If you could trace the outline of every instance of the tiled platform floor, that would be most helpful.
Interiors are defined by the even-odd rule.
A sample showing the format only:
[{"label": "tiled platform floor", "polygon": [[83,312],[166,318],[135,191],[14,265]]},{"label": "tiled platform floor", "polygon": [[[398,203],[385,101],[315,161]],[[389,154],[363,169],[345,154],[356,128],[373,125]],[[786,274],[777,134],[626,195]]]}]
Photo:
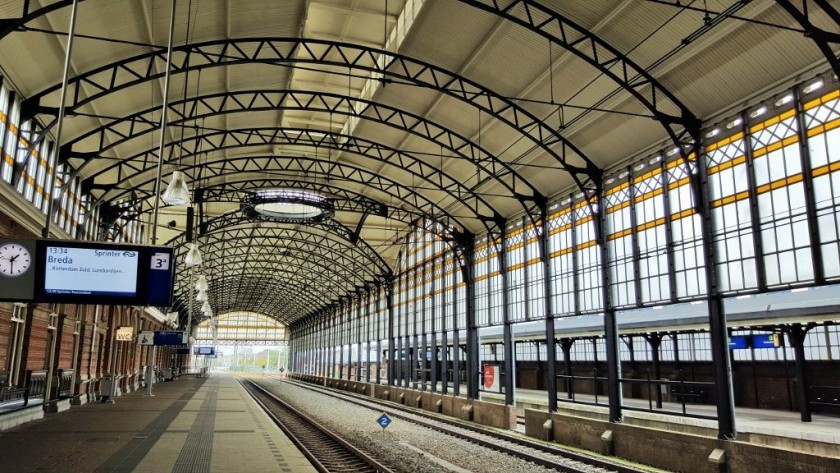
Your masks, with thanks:
[{"label": "tiled platform floor", "polygon": [[186,378],[154,385],[154,398],[140,391],[118,397],[113,404],[86,404],[0,433],[0,471],[16,472],[51,471],[78,472],[303,472],[315,471],[299,451],[250,398],[233,377],[215,374],[205,379]]}]

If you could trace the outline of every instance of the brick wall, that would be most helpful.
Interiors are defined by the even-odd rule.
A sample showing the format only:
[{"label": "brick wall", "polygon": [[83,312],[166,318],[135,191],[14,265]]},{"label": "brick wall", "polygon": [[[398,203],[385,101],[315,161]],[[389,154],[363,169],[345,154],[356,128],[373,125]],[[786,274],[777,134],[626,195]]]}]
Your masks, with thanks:
[{"label": "brick wall", "polygon": [[7,364],[8,348],[10,340],[12,305],[8,304],[0,303],[0,370],[3,370]]},{"label": "brick wall", "polygon": [[[49,315],[53,312],[64,315],[62,329],[55,348],[58,362],[54,369],[70,369],[76,366],[79,394],[85,394],[95,389],[88,381],[94,381],[112,370],[125,376],[121,384],[128,386],[138,381],[141,367],[146,365],[148,348],[138,346],[136,342],[120,342],[116,348],[116,365],[112,366],[111,356],[114,345],[114,330],[119,326],[135,326],[135,331],[141,327],[149,330],[162,329],[162,325],[143,314],[138,308],[102,306],[97,322],[95,305],[59,304],[55,305],[37,304],[32,307],[30,314],[31,326],[26,336],[28,349],[24,363],[24,370],[43,370],[47,364]],[[13,303],[0,301],[0,371],[6,369]],[[0,213],[0,236],[9,237],[31,238],[35,237],[7,215]],[[155,363],[160,367],[168,366],[171,358],[171,350],[162,347],[158,351]],[[82,323],[77,358],[73,360],[73,350],[76,337],[73,333],[77,319]]]}]

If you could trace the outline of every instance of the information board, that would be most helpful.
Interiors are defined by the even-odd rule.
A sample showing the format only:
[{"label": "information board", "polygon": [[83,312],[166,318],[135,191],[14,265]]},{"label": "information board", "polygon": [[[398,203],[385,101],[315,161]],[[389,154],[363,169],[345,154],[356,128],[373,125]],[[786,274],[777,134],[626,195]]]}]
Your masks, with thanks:
[{"label": "information board", "polygon": [[46,248],[43,289],[46,294],[55,295],[73,295],[133,297],[137,296],[139,255],[139,251],[77,248],[65,246],[50,245]]},{"label": "information board", "polygon": [[215,347],[203,346],[201,347],[194,347],[194,354],[197,355],[215,355]]},{"label": "information board", "polygon": [[154,345],[158,346],[165,345],[181,345],[187,342],[185,331],[154,331]]},{"label": "information board", "polygon": [[782,346],[781,341],[781,334],[753,334],[751,342],[752,342],[752,347],[756,349],[775,348]]},{"label": "information board", "polygon": [[[169,247],[111,244],[70,240],[20,240],[18,246],[10,247],[15,251],[19,246],[33,248],[28,291],[22,288],[8,295],[0,291],[0,300],[32,301],[50,303],[60,303],[168,306],[172,304],[175,269],[173,248]],[[16,279],[23,282],[27,280],[22,273]],[[20,271],[21,265],[17,264],[14,269]]]},{"label": "information board", "polygon": [[749,348],[749,337],[745,335],[737,335],[729,337],[729,349],[745,349]]},{"label": "information board", "polygon": [[193,347],[193,354],[198,355],[215,355],[216,353],[216,347]]}]

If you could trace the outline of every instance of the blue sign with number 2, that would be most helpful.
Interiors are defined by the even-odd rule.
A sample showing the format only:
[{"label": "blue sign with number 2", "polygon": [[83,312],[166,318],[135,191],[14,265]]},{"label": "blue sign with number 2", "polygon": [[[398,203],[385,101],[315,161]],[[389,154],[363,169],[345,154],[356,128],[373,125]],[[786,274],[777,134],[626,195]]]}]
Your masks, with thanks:
[{"label": "blue sign with number 2", "polygon": [[383,413],[377,420],[377,422],[383,429],[383,430],[392,422],[390,418],[387,414]]}]

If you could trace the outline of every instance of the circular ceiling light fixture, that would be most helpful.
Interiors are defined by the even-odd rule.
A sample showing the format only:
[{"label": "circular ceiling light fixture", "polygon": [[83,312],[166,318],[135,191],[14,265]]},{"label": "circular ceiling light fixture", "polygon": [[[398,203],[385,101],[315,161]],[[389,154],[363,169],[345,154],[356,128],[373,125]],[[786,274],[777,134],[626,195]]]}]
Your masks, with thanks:
[{"label": "circular ceiling light fixture", "polygon": [[319,193],[307,190],[287,188],[257,190],[249,193],[242,205],[242,209],[246,216],[253,218],[264,218],[276,221],[292,223],[316,223],[332,217],[334,213],[334,204],[332,200]]}]

